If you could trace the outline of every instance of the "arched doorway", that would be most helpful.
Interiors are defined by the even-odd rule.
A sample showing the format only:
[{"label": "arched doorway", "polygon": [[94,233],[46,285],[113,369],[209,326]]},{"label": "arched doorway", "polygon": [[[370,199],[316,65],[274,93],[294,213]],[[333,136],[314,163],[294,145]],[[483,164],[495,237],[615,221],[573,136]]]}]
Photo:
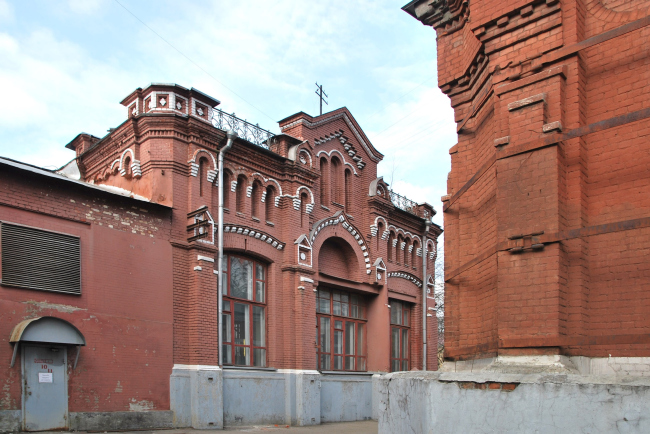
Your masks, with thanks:
[{"label": "arched doorway", "polygon": [[14,343],[13,367],[18,350],[21,349],[23,381],[23,431],[39,431],[69,428],[68,406],[67,367],[68,347],[77,345],[75,364],[78,360],[79,348],[87,343],[79,330],[67,321],[53,317],[40,317],[22,321],[15,326],[9,342]]}]

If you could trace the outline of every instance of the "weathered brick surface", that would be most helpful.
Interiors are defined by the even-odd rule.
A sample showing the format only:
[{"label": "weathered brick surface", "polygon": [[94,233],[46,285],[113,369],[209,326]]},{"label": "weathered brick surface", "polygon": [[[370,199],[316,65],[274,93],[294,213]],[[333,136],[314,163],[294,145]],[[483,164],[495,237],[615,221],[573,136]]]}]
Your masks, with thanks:
[{"label": "weathered brick surface", "polygon": [[[646,26],[563,57],[552,57],[559,50],[650,15],[649,1],[589,0],[585,1],[489,0],[468,4],[457,1],[414,4],[408,12],[436,29],[441,90],[449,95],[459,127],[458,144],[450,150],[452,162],[445,205],[446,337],[447,354],[453,358],[476,358],[499,353],[510,354],[553,352],[574,355],[605,356],[649,356],[647,341],[641,340],[650,327],[650,319],[640,313],[647,309],[648,278],[643,256],[647,253],[647,228],[631,225],[621,231],[580,236],[560,241],[551,237],[558,232],[649,217],[647,143],[650,132],[649,118],[512,154],[524,144],[540,140],[559,131],[566,132],[650,107],[650,27]],[[486,164],[488,168],[459,195],[454,196]],[[508,251],[515,245],[526,248],[521,254]],[[532,249],[532,243],[541,238],[544,248]],[[479,45],[465,35],[470,30]],[[598,344],[600,338],[609,339],[607,345]],[[535,238],[520,236],[544,232]]]},{"label": "weathered brick surface", "polygon": [[[58,180],[4,166],[0,173],[0,221],[60,232],[81,237],[82,295],[73,295],[24,289],[0,285],[0,333],[2,343],[1,356],[10,361],[13,348],[8,342],[13,326],[26,319],[50,315],[66,320],[79,329],[86,338],[87,346],[82,348],[77,368],[72,368],[77,352],[72,346],[68,350],[68,375],[69,411],[129,411],[133,405],[154,410],[169,410],[169,379],[172,363],[172,322],[171,247],[169,243],[171,212],[167,208],[79,186],[64,180]],[[0,410],[21,409],[21,362],[20,355],[12,369],[7,362],[0,367],[2,390]]]}]

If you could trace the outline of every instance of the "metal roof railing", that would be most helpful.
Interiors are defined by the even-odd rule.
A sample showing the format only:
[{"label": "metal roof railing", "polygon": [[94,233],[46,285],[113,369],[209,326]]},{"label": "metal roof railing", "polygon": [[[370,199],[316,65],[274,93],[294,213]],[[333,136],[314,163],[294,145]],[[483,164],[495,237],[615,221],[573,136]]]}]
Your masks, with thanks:
[{"label": "metal roof railing", "polygon": [[255,125],[252,124],[235,116],[235,114],[229,114],[220,110],[215,108],[212,111],[211,121],[214,127],[224,131],[233,130],[238,134],[238,137],[263,148],[269,149],[268,144],[271,138],[275,135],[269,131],[259,127],[259,124]]},{"label": "metal roof railing", "polygon": [[392,190],[389,189],[390,198],[394,206],[404,211],[408,212],[412,214],[417,215],[417,209],[418,203],[401,195]]}]

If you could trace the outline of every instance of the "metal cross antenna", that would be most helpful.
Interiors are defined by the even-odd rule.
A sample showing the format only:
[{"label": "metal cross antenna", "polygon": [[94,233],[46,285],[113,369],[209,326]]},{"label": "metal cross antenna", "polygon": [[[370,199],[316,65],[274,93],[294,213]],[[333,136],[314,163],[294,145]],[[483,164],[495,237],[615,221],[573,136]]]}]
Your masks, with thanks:
[{"label": "metal cross antenna", "polygon": [[323,91],[323,87],[322,85],[318,85],[318,84],[316,81],[317,90],[314,92],[318,95],[320,99],[320,114],[321,116],[323,114],[322,109],[322,105],[324,101],[328,106],[328,102],[324,100],[323,95],[326,97],[328,97],[328,95]]}]

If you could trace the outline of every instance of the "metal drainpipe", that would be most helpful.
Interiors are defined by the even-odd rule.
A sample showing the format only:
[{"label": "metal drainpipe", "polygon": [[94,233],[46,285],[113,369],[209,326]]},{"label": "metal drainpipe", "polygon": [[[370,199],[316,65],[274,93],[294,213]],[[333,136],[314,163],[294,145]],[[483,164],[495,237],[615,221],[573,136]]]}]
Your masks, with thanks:
[{"label": "metal drainpipe", "polygon": [[427,371],[427,286],[427,253],[426,248],[427,244],[427,236],[431,223],[428,217],[425,223],[425,228],[422,239],[423,241],[422,249],[423,255],[423,267],[422,265],[423,273],[422,298],[422,305],[423,313],[422,311],[423,337],[423,371]]},{"label": "metal drainpipe", "polygon": [[218,157],[218,246],[218,298],[218,365],[223,367],[223,357],[222,353],[223,341],[222,321],[223,293],[222,283],[223,243],[223,164],[224,154],[232,147],[234,139],[237,138],[237,133],[230,129],[227,133],[227,143],[220,151]]}]

